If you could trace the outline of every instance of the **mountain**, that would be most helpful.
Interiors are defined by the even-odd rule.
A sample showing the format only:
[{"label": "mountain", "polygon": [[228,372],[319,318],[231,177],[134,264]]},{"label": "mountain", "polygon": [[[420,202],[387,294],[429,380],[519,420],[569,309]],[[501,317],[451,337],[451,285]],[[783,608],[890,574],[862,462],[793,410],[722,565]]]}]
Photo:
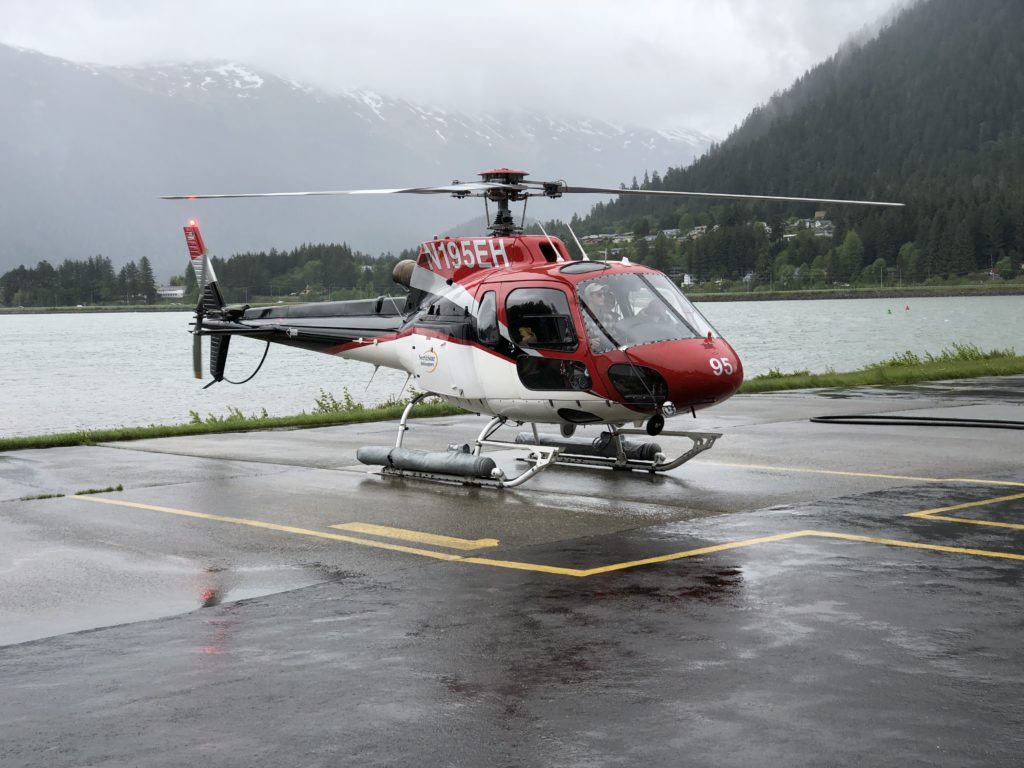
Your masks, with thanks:
[{"label": "mountain", "polygon": [[[643,219],[675,225],[686,211],[702,212],[704,225],[720,224],[723,229],[756,220],[778,222],[790,216],[809,217],[821,206],[835,223],[835,237],[799,253],[780,239],[782,227],[773,227],[772,258],[798,268],[823,257],[815,268],[830,269],[830,279],[848,281],[879,260],[903,278],[918,281],[985,270],[1002,263],[1007,274],[1017,273],[1024,251],[1024,48],[1020,33],[1024,26],[1024,4],[1018,0],[990,0],[980,6],[955,0],[929,0],[908,6],[872,39],[847,45],[748,116],[735,132],[692,165],[669,169],[656,183],[665,189],[903,201],[908,206],[900,211],[840,206],[757,204],[726,209],[711,204],[682,206],[633,198],[600,206],[581,228],[589,232],[605,231]],[[748,251],[717,259],[690,245],[690,256],[701,255],[702,263],[681,264],[729,279],[774,265]],[[858,235],[840,261],[842,270],[829,268],[830,253],[838,256],[847,233]]]},{"label": "mountain", "polygon": [[[190,216],[201,220],[208,244],[217,254],[292,247],[304,242],[345,242],[366,252],[398,251],[483,212],[477,201],[452,201],[449,197],[329,198],[171,202],[156,199],[167,194],[312,190],[420,186],[475,179],[477,172],[495,167],[519,167],[539,178],[565,178],[581,184],[615,185],[646,169],[688,163],[713,141],[695,131],[655,131],[635,126],[525,111],[500,102],[487,116],[462,115],[364,91],[330,94],[237,64],[221,62],[138,67],[105,67],[80,64],[0,44],[0,233],[0,273],[16,265],[104,255],[118,264],[147,255],[159,276],[179,272],[185,258],[180,227]],[[532,214],[564,218],[589,209],[593,200],[539,202]]]}]

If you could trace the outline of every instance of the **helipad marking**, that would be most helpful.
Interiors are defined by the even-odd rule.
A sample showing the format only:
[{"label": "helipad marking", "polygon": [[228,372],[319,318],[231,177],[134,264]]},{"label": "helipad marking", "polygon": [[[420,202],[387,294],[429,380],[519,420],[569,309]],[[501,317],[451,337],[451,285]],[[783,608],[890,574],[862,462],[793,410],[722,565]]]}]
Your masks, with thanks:
[{"label": "helipad marking", "polygon": [[140,509],[187,517],[246,526],[338,541],[391,551],[401,552],[444,561],[455,561],[475,563],[507,568],[574,576],[584,575],[584,571],[553,566],[469,557],[432,550],[422,549],[372,540],[255,520],[213,514],[107,498],[92,496],[73,496],[65,498]]},{"label": "helipad marking", "polygon": [[1013,553],[929,544],[847,534],[811,530],[802,532],[809,536],[824,537],[859,542],[872,543],[881,545],[960,554],[1024,561],[1024,554]]},{"label": "helipad marking", "polygon": [[736,542],[618,564],[581,571],[577,575],[587,576],[646,565],[662,563],[693,556],[760,544],[794,539],[804,537],[830,538],[889,546],[1007,559],[1024,561],[1024,554],[1010,553],[929,544],[813,530],[804,530],[794,532]]},{"label": "helipad marking", "polygon": [[[502,568],[580,577],[584,577],[763,544],[808,537],[828,538],[896,547],[1024,561],[1024,554],[939,545],[813,530],[804,530],[720,544],[638,560],[585,569],[567,568],[530,563],[464,556],[342,535],[242,518],[238,518],[93,496],[75,496],[70,498],[97,503],[135,508],[201,519],[235,524],[327,539],[452,562],[463,562]],[[1002,497],[955,507],[975,506],[1024,497],[1021,493],[1012,497]],[[952,508],[941,508],[929,512],[940,512]]]},{"label": "helipad marking", "polygon": [[97,496],[72,496],[67,498],[98,503],[141,509],[182,516],[278,531],[376,547],[382,549],[397,551],[443,560],[460,560],[462,556],[445,553],[362,539],[349,536],[248,519],[203,513],[155,505],[105,498]]},{"label": "helipad marking", "polygon": [[791,467],[698,460],[694,463],[737,468],[773,471],[785,472],[882,479],[932,483],[958,483],[1015,487],[1024,487],[1024,482],[965,478],[943,478],[908,476],[878,473],[872,473],[797,467]]},{"label": "helipad marking", "polygon": [[494,547],[500,543],[498,539],[489,538],[472,540],[392,527],[359,522],[352,522],[341,524],[331,525],[330,528],[357,532],[382,537],[434,545],[452,549],[467,550],[473,550]]},{"label": "helipad marking", "polygon": [[940,513],[966,509],[998,503],[1024,499],[1024,494],[1013,495],[1000,497],[910,513],[905,516],[916,518],[938,521],[952,522],[984,526],[1007,528],[1017,530],[1024,530],[1024,524],[991,521],[941,515]]}]

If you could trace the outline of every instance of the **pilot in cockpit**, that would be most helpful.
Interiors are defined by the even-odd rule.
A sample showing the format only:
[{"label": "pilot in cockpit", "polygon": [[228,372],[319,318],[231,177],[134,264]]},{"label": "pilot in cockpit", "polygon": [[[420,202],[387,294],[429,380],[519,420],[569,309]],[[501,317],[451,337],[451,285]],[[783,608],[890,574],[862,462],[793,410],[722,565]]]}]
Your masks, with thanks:
[{"label": "pilot in cockpit", "polygon": [[607,329],[622,318],[615,296],[607,286],[594,282],[587,286],[584,291],[584,300],[600,324]]}]

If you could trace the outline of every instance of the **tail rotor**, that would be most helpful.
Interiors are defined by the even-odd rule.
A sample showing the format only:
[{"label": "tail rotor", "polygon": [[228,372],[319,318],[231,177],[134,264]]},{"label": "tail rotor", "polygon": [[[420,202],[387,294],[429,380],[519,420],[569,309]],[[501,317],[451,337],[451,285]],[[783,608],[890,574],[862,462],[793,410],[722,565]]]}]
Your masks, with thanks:
[{"label": "tail rotor", "polygon": [[193,372],[195,379],[203,379],[203,368],[202,339],[200,334],[200,330],[202,322],[202,312],[197,309],[195,327],[192,333],[193,337],[192,344]]},{"label": "tail rotor", "polygon": [[[197,222],[191,219],[184,228],[185,237],[189,252],[191,265],[196,278],[199,294],[195,315],[192,350],[194,378],[203,379],[202,333],[204,316],[209,313],[221,313],[225,305],[224,299],[217,282],[216,276]],[[218,381],[223,375],[223,359],[226,355],[226,343],[223,350],[217,355],[221,377],[214,376]]]}]

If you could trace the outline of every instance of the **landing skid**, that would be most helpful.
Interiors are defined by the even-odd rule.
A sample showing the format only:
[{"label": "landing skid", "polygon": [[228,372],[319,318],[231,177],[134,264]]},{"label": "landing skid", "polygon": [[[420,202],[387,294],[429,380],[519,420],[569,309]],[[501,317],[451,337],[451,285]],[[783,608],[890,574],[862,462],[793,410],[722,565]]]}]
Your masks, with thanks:
[{"label": "landing skid", "polygon": [[[532,433],[520,433],[514,441],[494,439],[495,433],[509,422],[505,417],[495,416],[481,431],[472,445],[450,446],[446,452],[426,452],[403,447],[404,436],[409,429],[408,420],[415,405],[431,394],[425,393],[416,396],[407,405],[400,420],[394,448],[360,448],[356,455],[362,463],[381,466],[381,474],[481,487],[512,488],[523,484],[554,464],[575,465],[654,473],[672,470],[712,447],[721,434],[705,432],[663,431],[661,435],[690,438],[692,447],[671,461],[656,444],[634,442],[626,439],[627,435],[648,435],[643,429],[609,426],[599,437],[591,441],[538,433],[536,426],[532,424]],[[509,478],[490,457],[483,456],[485,448],[526,452],[519,460],[530,465],[525,471]]]},{"label": "landing skid", "polygon": [[[590,443],[579,441],[572,443],[560,436],[534,433],[534,439],[543,445],[559,447],[560,451],[556,463],[611,468],[616,470],[645,471],[652,473],[669,471],[680,466],[713,446],[722,433],[663,430],[658,436],[685,437],[691,440],[691,449],[670,460],[657,445],[649,443],[635,443],[626,439],[627,435],[647,435],[646,430],[634,428],[617,428],[610,424],[607,430]],[[521,433],[516,441],[522,438]]]}]

